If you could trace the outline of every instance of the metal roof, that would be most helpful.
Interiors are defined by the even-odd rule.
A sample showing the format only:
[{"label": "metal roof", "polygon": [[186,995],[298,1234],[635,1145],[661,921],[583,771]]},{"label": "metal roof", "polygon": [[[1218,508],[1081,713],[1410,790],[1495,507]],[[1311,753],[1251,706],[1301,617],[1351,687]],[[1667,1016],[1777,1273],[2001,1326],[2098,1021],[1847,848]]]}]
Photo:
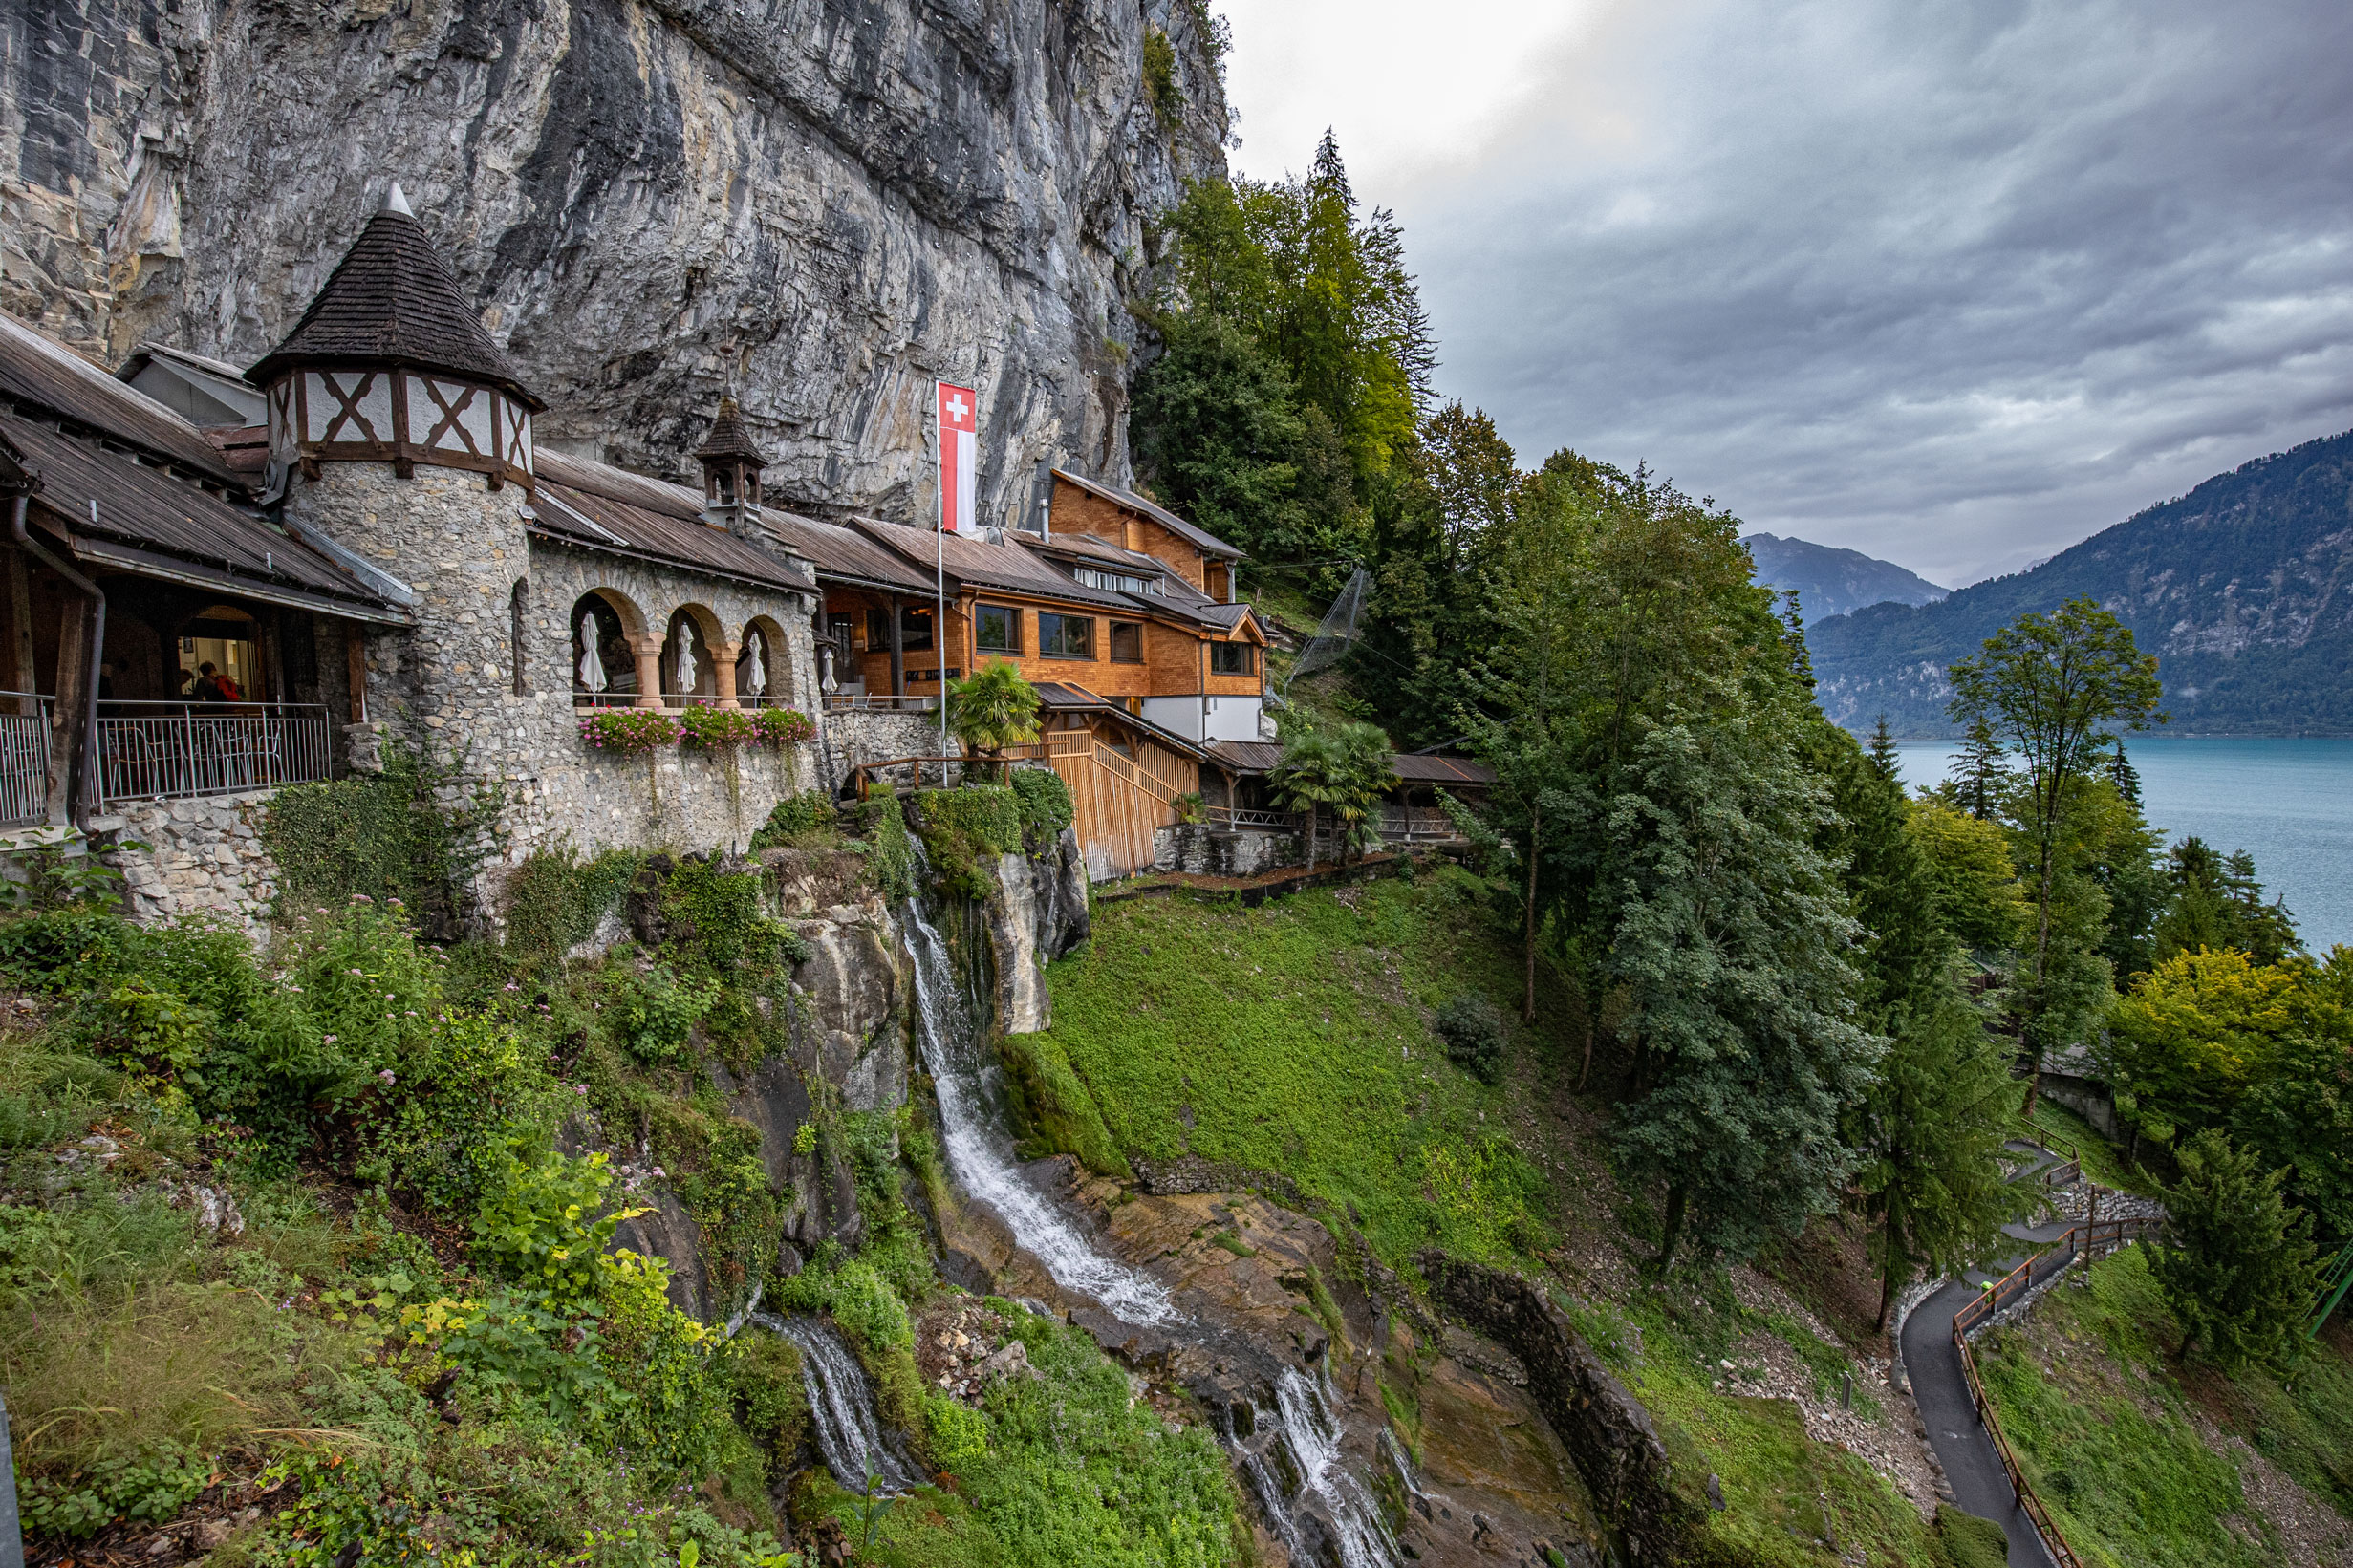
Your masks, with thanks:
[{"label": "metal roof", "polygon": [[536,528],[570,545],[637,556],[688,570],[704,571],[799,591],[814,591],[815,582],[782,557],[701,520],[701,497],[686,489],[600,464],[541,452],[534,464],[537,481]]},{"label": "metal roof", "polygon": [[119,441],[175,461],[225,483],[238,483],[193,422],[77,356],[42,333],[0,312],[0,397],[32,405]]},{"label": "metal roof", "polygon": [[929,597],[934,588],[934,578],[904,561],[899,555],[851,527],[764,508],[760,515],[761,524],[782,543],[812,563],[821,580],[828,580]]},{"label": "metal roof", "polygon": [[1115,505],[1152,519],[1191,543],[1207,554],[1237,561],[1242,558],[1242,552],[1155,504],[1127,490],[1056,467],[1052,472],[1055,476]]},{"label": "metal roof", "polygon": [[979,588],[1027,593],[1111,610],[1131,611],[1136,600],[1131,595],[1085,587],[1049,560],[1012,539],[999,544],[988,539],[857,518],[852,523],[860,532],[927,575],[934,568],[935,548],[950,581]]},{"label": "metal roof", "polygon": [[[1468,759],[1402,754],[1392,754],[1391,764],[1393,776],[1405,783],[1436,783],[1485,787],[1497,782],[1495,772],[1484,764]],[[1207,747],[1210,759],[1238,773],[1261,774],[1269,772],[1280,763],[1283,747],[1277,742],[1220,741]]]},{"label": "metal roof", "polygon": [[37,502],[71,532],[76,551],[144,575],[195,577],[213,586],[268,599],[299,592],[304,603],[341,601],[342,612],[384,618],[386,603],[347,572],[293,537],[194,483],[94,441],[11,415],[0,414],[0,431],[43,483]]},{"label": "metal roof", "polygon": [[522,381],[503,349],[492,338],[423,225],[402,207],[388,205],[371,219],[287,337],[247,372],[249,381],[263,387],[294,366],[395,365],[440,372],[501,387],[537,410],[546,406]]}]

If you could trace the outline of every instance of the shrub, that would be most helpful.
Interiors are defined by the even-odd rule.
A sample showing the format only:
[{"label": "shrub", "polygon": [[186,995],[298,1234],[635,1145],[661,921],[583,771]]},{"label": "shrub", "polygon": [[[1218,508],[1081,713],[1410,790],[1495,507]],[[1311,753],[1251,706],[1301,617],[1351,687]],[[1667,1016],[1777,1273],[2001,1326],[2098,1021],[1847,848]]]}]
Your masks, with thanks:
[{"label": "shrub", "polygon": [[1071,825],[1074,814],[1073,802],[1067,783],[1050,768],[1021,768],[1013,773],[1010,785],[1015,796],[1022,828],[1032,838],[1050,841]]},{"label": "shrub", "polygon": [[584,715],[579,721],[582,738],[591,748],[624,753],[644,752],[678,744],[683,732],[678,719],[659,710],[633,708],[596,708]]},{"label": "shrub", "polygon": [[1016,790],[1004,786],[969,784],[960,788],[922,790],[916,798],[927,846],[936,848],[940,835],[961,835],[975,848],[1004,854],[1021,849],[1023,822]]},{"label": "shrub", "polygon": [[716,981],[682,980],[668,965],[655,964],[637,976],[620,979],[614,984],[605,1013],[632,1055],[648,1065],[676,1064],[685,1061],[690,1031],[718,1001],[721,988]]},{"label": "shrub", "polygon": [[724,972],[747,963],[761,966],[773,961],[780,927],[766,918],[762,909],[760,875],[754,870],[727,871],[717,855],[680,860],[670,874],[661,897],[665,913],[685,928],[690,938],[716,970]]},{"label": "shrub", "polygon": [[552,1131],[559,1108],[552,1082],[538,1056],[511,1027],[479,1015],[453,1015],[436,1024],[422,1046],[407,1054],[398,1074],[399,1103],[381,1138],[380,1171],[441,1214],[463,1214],[474,1209],[504,1174],[514,1145],[543,1143]]},{"label": "shrub", "polygon": [[401,899],[435,936],[454,935],[459,891],[498,849],[505,793],[495,781],[468,781],[462,777],[462,758],[437,763],[413,745],[395,741],[386,747],[382,773],[282,788],[274,794],[258,824],[259,836],[279,870],[279,909],[324,911],[342,908],[356,894],[386,903]]},{"label": "shrub", "polygon": [[791,846],[802,840],[831,832],[835,827],[839,813],[831,797],[822,790],[807,790],[784,798],[775,805],[765,824],[751,836],[750,848],[754,851],[776,846]]},{"label": "shrub", "polygon": [[859,804],[855,814],[860,833],[871,834],[868,870],[871,880],[886,899],[894,901],[911,897],[915,894],[915,844],[905,821],[903,805],[896,794],[885,793]]},{"label": "shrub", "polygon": [[546,1294],[550,1305],[560,1312],[583,1308],[597,1300],[602,1274],[618,1264],[603,1253],[622,1219],[646,1211],[639,1209],[600,1214],[614,1177],[601,1151],[575,1159],[551,1149],[527,1163],[520,1145],[508,1147],[500,1179],[485,1198],[472,1222],[474,1254],[513,1283]]},{"label": "shrub", "polygon": [[743,710],[705,705],[697,705],[686,708],[679,721],[680,744],[708,749],[730,747],[751,743],[759,738],[758,727],[752,715]]},{"label": "shrub", "polygon": [[782,746],[807,742],[816,738],[816,724],[810,716],[793,709],[777,707],[762,707],[752,712],[759,741],[768,744]]},{"label": "shrub", "polygon": [[1500,1078],[1506,1028],[1500,1013],[1490,1000],[1478,993],[1462,992],[1450,999],[1438,1010],[1432,1025],[1450,1059],[1482,1083],[1493,1085]]}]

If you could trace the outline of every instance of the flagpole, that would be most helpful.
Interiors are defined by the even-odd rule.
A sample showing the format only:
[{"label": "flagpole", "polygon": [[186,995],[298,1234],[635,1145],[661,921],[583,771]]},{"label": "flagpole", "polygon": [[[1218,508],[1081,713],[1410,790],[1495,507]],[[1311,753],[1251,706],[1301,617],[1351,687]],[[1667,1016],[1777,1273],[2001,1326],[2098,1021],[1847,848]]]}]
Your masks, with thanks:
[{"label": "flagpole", "polygon": [[949,507],[945,449],[952,433],[938,419],[941,404],[940,382],[935,381],[936,462],[939,511],[935,531],[936,561],[935,652],[939,659],[940,741],[942,762],[941,788],[949,787],[947,756],[949,744],[948,721],[947,646],[944,612],[944,542]]}]

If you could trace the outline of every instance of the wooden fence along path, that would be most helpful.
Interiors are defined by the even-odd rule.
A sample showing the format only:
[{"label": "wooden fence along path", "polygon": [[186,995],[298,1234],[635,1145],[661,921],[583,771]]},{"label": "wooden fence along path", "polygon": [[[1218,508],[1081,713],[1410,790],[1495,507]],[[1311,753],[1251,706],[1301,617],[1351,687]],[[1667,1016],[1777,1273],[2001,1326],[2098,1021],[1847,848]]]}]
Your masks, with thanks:
[{"label": "wooden fence along path", "polygon": [[2081,1257],[2086,1269],[2102,1256],[2156,1234],[2163,1221],[2146,1216],[2079,1223],[2062,1235],[2053,1245],[2028,1258],[1994,1283],[1954,1316],[1952,1337],[1975,1407],[1991,1440],[2020,1505],[2039,1533],[2057,1568],[2083,1568],[2083,1560],[2071,1548],[2018,1462],[1986,1394],[1968,1338],[1969,1333],[2033,1288],[2055,1277]]}]

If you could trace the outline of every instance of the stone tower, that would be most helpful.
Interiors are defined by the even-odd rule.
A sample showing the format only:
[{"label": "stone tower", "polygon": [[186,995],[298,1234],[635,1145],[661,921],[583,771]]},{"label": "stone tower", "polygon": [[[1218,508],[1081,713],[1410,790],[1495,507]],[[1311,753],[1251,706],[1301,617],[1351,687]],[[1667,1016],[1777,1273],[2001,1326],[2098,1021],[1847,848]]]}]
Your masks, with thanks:
[{"label": "stone tower", "polygon": [[528,652],[538,616],[530,595],[528,526],[534,484],[531,419],[545,405],[520,379],[396,185],[288,336],[248,373],[267,397],[270,434],[270,494],[282,503],[281,520],[412,610],[415,630],[372,634],[350,651],[352,763],[371,767],[387,725],[422,735],[439,753],[464,757],[467,773],[503,775],[528,798],[536,773],[534,741],[570,708],[562,668],[533,669]]}]

